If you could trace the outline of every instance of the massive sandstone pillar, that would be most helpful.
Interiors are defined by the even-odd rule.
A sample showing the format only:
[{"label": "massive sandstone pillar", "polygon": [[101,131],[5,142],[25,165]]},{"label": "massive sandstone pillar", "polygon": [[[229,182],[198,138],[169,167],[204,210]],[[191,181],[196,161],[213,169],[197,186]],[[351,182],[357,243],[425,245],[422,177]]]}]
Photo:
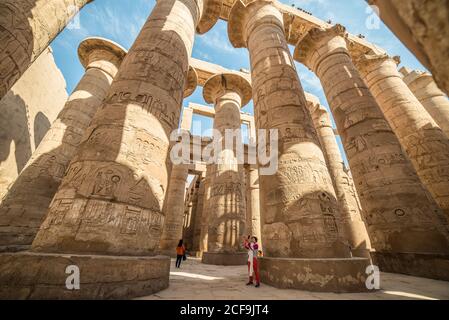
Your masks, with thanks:
[{"label": "massive sandstone pillar", "polygon": [[[295,58],[313,70],[320,79],[340,133],[360,199],[372,246],[376,251],[376,257],[398,261],[396,272],[405,272],[414,264],[400,265],[405,261],[407,253],[416,253],[418,258],[419,254],[445,253],[449,250],[443,223],[444,216],[420,182],[410,162],[404,154],[398,140],[352,62],[345,39],[345,29],[339,25],[326,30],[313,29],[298,43],[295,53]],[[382,264],[381,266],[386,272],[389,268]]]},{"label": "massive sandstone pillar", "polygon": [[49,45],[54,38],[60,33],[81,8],[93,0],[2,0],[0,3],[0,99],[2,98],[33,62]]},{"label": "massive sandstone pillar", "polygon": [[125,50],[111,41],[99,38],[88,38],[81,43],[78,50],[80,59],[86,71],[68,101],[19,176],[3,200],[0,206],[0,247],[15,246],[10,249],[18,249],[22,246],[30,246],[65,173],[66,169],[77,150],[83,135],[106,95],[121,63],[126,54]]},{"label": "massive sandstone pillar", "polygon": [[415,96],[440,127],[445,133],[448,138],[449,136],[449,99],[437,86],[431,74],[427,72],[411,71],[406,68],[402,68],[400,71],[404,77],[402,78]]},{"label": "massive sandstone pillar", "polygon": [[[203,0],[169,0],[158,1],[153,11],[124,61],[104,103],[94,118],[79,152],[72,162],[50,209],[47,217],[33,244],[33,251],[80,252],[138,255],[152,255],[159,244],[164,218],[162,210],[171,166],[168,154],[170,133],[178,127],[180,111],[189,69],[189,58],[191,54],[196,27],[200,20],[203,9]],[[62,210],[65,214],[61,217]]]},{"label": "massive sandstone pillar", "polygon": [[410,159],[418,175],[449,220],[449,139],[439,127],[403,81],[397,69],[397,61],[385,55],[362,55],[355,58],[357,66],[370,90],[390,125],[396,134],[403,148]]},{"label": "massive sandstone pillar", "polygon": [[[132,297],[146,295],[168,287],[169,257],[153,257],[159,244],[164,219],[163,206],[171,166],[168,155],[171,132],[178,127],[183,95],[186,84],[195,32],[206,6],[211,1],[193,0],[165,0],[157,2],[150,16],[122,64],[102,105],[94,117],[90,126],[87,130],[77,154],[70,164],[66,174],[53,200],[47,215],[32,245],[32,254],[16,255],[14,259],[0,255],[0,264],[6,260],[12,264],[19,260],[36,259],[43,261],[67,261],[69,257],[87,277],[81,276],[80,290],[68,294],[64,285],[56,284],[53,290],[46,290],[47,296],[58,297],[62,294],[75,297],[94,298],[101,295],[111,297]],[[43,283],[54,283],[63,276],[65,283],[66,273],[48,263],[40,266],[30,286],[29,273],[19,273],[15,267],[13,274],[0,275],[0,284],[7,283],[9,277],[13,277],[15,286],[13,293],[20,295],[24,288],[31,288],[32,296],[40,297],[44,293],[33,290]],[[99,263],[90,264],[93,258]]]},{"label": "massive sandstone pillar", "polygon": [[201,256],[207,251],[208,247],[208,235],[209,217],[210,209],[209,211],[210,200],[209,202],[210,196],[210,181],[209,176],[212,171],[211,170],[212,165],[208,165],[207,168],[205,178],[203,183],[204,185],[204,189],[203,204],[200,228],[199,249]]},{"label": "massive sandstone pillar", "polygon": [[247,218],[246,222],[247,226],[247,234],[255,236],[258,238],[260,245],[262,243],[261,234],[261,226],[260,203],[260,195],[259,174],[257,166],[251,165],[247,164],[249,165],[245,165],[246,198]]},{"label": "massive sandstone pillar", "polygon": [[[171,256],[176,253],[175,249],[179,241],[182,237],[183,229],[184,205],[186,184],[188,175],[188,164],[184,163],[176,165],[172,165],[171,173],[168,186],[164,207],[165,218],[165,222],[162,229],[161,240],[159,246],[160,252]],[[185,98],[191,95],[196,89],[198,81],[198,77],[195,68],[190,67],[183,95]],[[183,127],[184,121],[181,121],[181,130],[190,130]]]},{"label": "massive sandstone pillar", "polygon": [[205,183],[204,173],[198,177],[199,181],[199,186],[197,198],[197,203],[195,217],[191,249],[191,254],[200,257],[202,256],[201,247],[201,231],[202,227],[203,213],[205,193]]},{"label": "massive sandstone pillar", "polygon": [[385,23],[419,60],[428,69],[432,72],[439,87],[449,95],[449,65],[447,62],[449,58],[449,8],[447,0],[380,0],[366,0],[371,4],[377,6],[381,18]]},{"label": "massive sandstone pillar", "polygon": [[353,255],[359,257],[370,257],[369,253],[371,246],[366,227],[361,214],[362,209],[355,189],[352,177],[348,169],[346,169],[342,156],[339,149],[334,131],[329,114],[325,108],[318,103],[308,103],[310,112],[322,146],[327,162],[340,208],[343,217],[342,222],[346,236],[352,249]]},{"label": "massive sandstone pillar", "polygon": [[[262,236],[264,243],[265,258],[261,260],[261,273],[263,281],[277,286],[313,290],[364,290],[364,284],[356,275],[366,268],[367,259],[346,259],[349,255],[349,249],[343,236],[340,222],[341,218],[332,182],[318,138],[308,111],[305,97],[286,41],[282,15],[275,6],[276,1],[264,0],[255,0],[246,4],[238,0],[231,10],[228,26],[229,37],[234,47],[247,47],[250,55],[252,84],[257,129],[273,129],[279,131],[279,155],[277,172],[272,175],[260,175],[260,181],[262,224]],[[318,283],[310,280],[312,278],[322,278],[331,277],[334,281]],[[339,282],[341,276],[354,280],[352,284]],[[326,258],[335,258],[331,262]],[[336,272],[332,272],[331,263]]]},{"label": "massive sandstone pillar", "polygon": [[210,166],[210,172],[209,176],[211,192],[210,193],[208,213],[208,250],[203,255],[202,263],[223,265],[238,264],[245,264],[247,257],[241,245],[243,236],[246,231],[246,205],[244,171],[243,163],[238,162],[236,143],[241,143],[242,139],[241,135],[237,134],[230,147],[226,130],[240,130],[241,124],[240,109],[246,105],[251,99],[251,86],[248,80],[239,75],[230,73],[213,75],[204,86],[203,93],[206,103],[214,103],[215,109],[214,128],[220,135],[214,143],[220,144],[221,148],[215,156],[216,162]]}]

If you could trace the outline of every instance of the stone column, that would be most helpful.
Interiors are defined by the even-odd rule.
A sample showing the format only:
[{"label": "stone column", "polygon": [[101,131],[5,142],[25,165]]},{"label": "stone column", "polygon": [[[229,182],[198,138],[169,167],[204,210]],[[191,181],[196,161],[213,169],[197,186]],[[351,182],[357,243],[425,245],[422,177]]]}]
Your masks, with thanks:
[{"label": "stone column", "polygon": [[245,183],[243,163],[238,163],[235,142],[241,143],[242,139],[241,134],[237,134],[230,150],[229,148],[226,134],[226,130],[240,130],[241,124],[240,109],[246,105],[251,99],[251,86],[248,80],[239,75],[231,73],[213,75],[204,85],[203,93],[206,103],[214,103],[215,109],[214,128],[220,135],[214,143],[220,144],[221,150],[215,155],[216,161],[210,168],[210,186],[211,190],[209,200],[208,251],[203,254],[202,262],[207,264],[228,265],[246,264],[247,256],[241,245],[242,238],[245,233],[246,223]]},{"label": "stone column", "polygon": [[[188,164],[182,164],[176,165],[172,165],[172,168],[167,193],[164,206],[165,218],[165,222],[162,231],[159,247],[160,252],[167,255],[172,256],[176,254],[175,249],[180,239],[182,239],[183,229],[185,190],[188,174]],[[196,89],[198,82],[198,78],[196,70],[190,66],[183,96],[185,98],[191,95]],[[191,117],[185,120],[185,114],[184,114],[180,124],[181,130],[187,130],[191,129],[185,127],[185,122],[188,121],[190,127],[191,121]]]},{"label": "stone column", "polygon": [[318,103],[312,103],[308,102],[309,107],[315,127],[318,133],[319,139],[323,149],[331,176],[339,205],[343,216],[342,223],[347,238],[352,249],[352,255],[359,257],[365,257],[370,258],[370,253],[371,246],[366,227],[361,215],[361,206],[357,195],[352,177],[348,169],[346,169],[336,138],[329,114],[325,108]]},{"label": "stone column", "polygon": [[[19,255],[12,260],[7,257],[3,260],[11,264],[18,260],[36,259],[40,262],[57,259],[66,261],[69,256],[89,277],[81,277],[81,290],[73,290],[72,296],[90,298],[105,296],[128,298],[151,294],[168,286],[170,261],[168,257],[155,256],[160,240],[164,219],[163,207],[171,166],[169,154],[170,133],[178,127],[183,95],[186,84],[195,32],[205,8],[211,1],[195,0],[165,0],[157,2],[150,16],[122,64],[102,105],[95,115],[82,140],[78,153],[71,162],[43,223],[33,242],[31,255]],[[52,265],[44,266],[38,264],[41,269],[34,273],[36,279],[30,284],[28,271],[14,270],[14,293],[19,296],[23,292],[35,292],[39,284],[58,283],[53,290],[46,290],[52,298],[70,295],[61,283],[65,283],[66,274]],[[80,258],[81,263],[74,259],[75,255],[89,258]],[[39,297],[43,290],[38,291],[33,297]],[[89,263],[94,259],[99,263]]]},{"label": "stone column", "polygon": [[65,27],[73,17],[77,14],[80,9],[93,0],[55,0],[51,1],[45,0],[2,0],[0,4],[0,100],[21,76],[41,53],[46,49],[53,40]]},{"label": "stone column", "polygon": [[446,0],[435,0],[431,1],[413,0],[367,0],[370,4],[378,6],[380,17],[384,22],[416,57],[424,66],[432,72],[439,87],[449,95],[449,64],[447,64],[449,48],[449,7]]},{"label": "stone column", "polygon": [[[260,175],[260,181],[262,224],[262,234],[265,256],[261,261],[261,275],[263,281],[276,286],[312,290],[364,290],[365,286],[357,275],[363,274],[368,259],[346,259],[350,254],[339,223],[341,218],[332,182],[318,138],[308,111],[305,96],[287,44],[284,32],[283,16],[275,6],[276,2],[268,0],[256,0],[246,4],[238,0],[231,10],[228,26],[229,37],[234,47],[248,47],[250,57],[256,125],[257,129],[274,129],[279,131],[279,155],[277,172],[273,175]],[[355,281],[350,285],[339,287],[337,279],[342,275]],[[325,278],[329,276],[335,279],[334,283],[314,283],[309,277]],[[327,258],[334,258],[332,264],[337,270],[338,276],[327,267],[322,267],[321,263],[326,264]]]},{"label": "stone column", "polygon": [[411,71],[406,68],[402,68],[400,71],[404,77],[403,78],[404,81],[415,96],[440,127],[445,133],[448,138],[449,136],[449,99],[437,86],[431,74],[427,72]]},{"label": "stone column", "polygon": [[204,181],[204,194],[202,214],[200,226],[200,231],[199,248],[201,256],[207,251],[208,247],[208,237],[209,215],[210,211],[209,208],[210,200],[209,202],[210,196],[210,187],[209,176],[211,172],[210,166],[209,164]]},{"label": "stone column", "polygon": [[[430,197],[419,180],[410,162],[403,152],[400,143],[386,120],[372,95],[353,64],[347,48],[344,28],[338,25],[327,30],[313,29],[297,44],[294,58],[303,63],[315,72],[320,79],[341,136],[361,203],[371,242],[377,256],[393,254],[400,259],[402,254],[412,252],[418,254],[445,253],[448,249],[443,223],[444,216],[436,204]],[[397,272],[405,272],[405,268]]]},{"label": "stone column", "polygon": [[404,149],[422,182],[430,192],[449,220],[449,139],[439,127],[403,81],[397,69],[397,60],[384,55],[362,55],[354,58],[362,76]]},{"label": "stone column", "polygon": [[181,164],[177,165],[174,165],[172,169],[166,198],[165,222],[162,231],[160,246],[161,253],[172,256],[176,254],[176,247],[180,239],[182,239],[183,233],[184,208],[185,202],[186,185],[188,174],[188,168],[186,164]]},{"label": "stone column", "polygon": [[204,201],[205,195],[205,183],[204,175],[199,176],[199,183],[200,183],[198,191],[197,199],[197,203],[195,217],[195,221],[193,233],[192,246],[191,253],[198,257],[202,257],[201,248],[201,232],[203,216]]},{"label": "stone column", "polygon": [[171,132],[178,127],[181,106],[189,68],[189,58],[191,54],[196,27],[201,17],[203,3],[199,0],[169,0],[158,2],[124,61],[104,103],[94,118],[78,154],[71,164],[50,208],[47,218],[33,244],[33,251],[68,252],[73,251],[107,254],[152,255],[158,247],[165,218],[162,209],[171,168],[168,155]]},{"label": "stone column", "polygon": [[79,45],[79,57],[86,71],[68,101],[19,176],[3,200],[0,206],[0,245],[4,248],[17,249],[31,245],[37,231],[43,220],[51,201],[57,190],[71,160],[75,155],[84,133],[102,102],[122,61],[126,54],[125,50],[118,45],[108,40],[100,38],[88,38]]},{"label": "stone column", "polygon": [[261,233],[261,227],[260,204],[260,195],[259,176],[258,167],[251,165],[245,165],[246,189],[246,198],[247,218],[246,222],[247,226],[247,234],[252,235],[257,237],[260,245],[262,244]]}]

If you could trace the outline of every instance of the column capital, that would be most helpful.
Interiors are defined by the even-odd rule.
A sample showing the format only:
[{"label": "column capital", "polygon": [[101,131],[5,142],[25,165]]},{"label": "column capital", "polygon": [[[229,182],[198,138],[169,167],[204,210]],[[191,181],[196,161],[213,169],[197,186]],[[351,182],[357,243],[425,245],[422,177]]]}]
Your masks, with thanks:
[{"label": "column capital", "polygon": [[193,94],[193,93],[196,89],[198,84],[198,75],[196,69],[191,66],[190,65],[187,77],[186,85],[184,91],[184,98],[188,97]]},{"label": "column capital", "polygon": [[227,73],[223,73],[217,74],[209,78],[206,82],[203,89],[203,95],[206,102],[211,104],[215,104],[216,100],[224,94],[230,91],[235,92],[239,94],[242,100],[241,106],[242,108],[247,104],[248,104],[252,97],[252,88],[250,83],[248,79],[238,74],[229,72]]},{"label": "column capital", "polygon": [[389,63],[397,72],[397,67],[401,61],[399,56],[392,57],[387,54],[377,54],[367,53],[369,54],[352,55],[352,58],[356,67],[363,77],[364,77],[368,74],[375,69],[379,68],[383,63]]},{"label": "column capital", "polygon": [[[278,25],[283,30],[284,30],[282,13],[275,7],[275,0],[251,0],[247,1],[237,0],[232,7],[230,11],[228,23],[228,35],[230,41],[234,47],[239,48],[247,47],[248,36],[254,28],[265,23]],[[250,20],[252,21],[251,26],[247,25]],[[265,7],[268,10],[261,10]],[[273,19],[274,16],[278,19]]]},{"label": "column capital", "polygon": [[[294,59],[302,63],[314,71],[316,62],[330,53],[334,53],[343,48],[346,52],[347,48],[346,39],[348,35],[345,27],[339,24],[328,28],[313,28],[306,33],[299,39],[294,52]],[[320,50],[318,49],[326,45],[327,50]],[[334,41],[335,38],[338,41]]]},{"label": "column capital", "polygon": [[198,24],[196,29],[199,34],[203,34],[210,30],[216,23],[219,19],[222,10],[223,4],[223,0],[203,0],[203,10],[201,18]]},{"label": "column capital", "polygon": [[[121,63],[127,54],[127,50],[118,44],[110,40],[104,38],[96,37],[89,37],[81,42],[78,48],[78,55],[81,63],[86,70],[91,67],[95,67],[95,63],[99,61],[107,61],[111,63],[118,69]],[[111,76],[114,77],[113,73]]]},{"label": "column capital", "polygon": [[431,74],[425,71],[411,70],[409,68],[403,67],[398,71],[403,75],[403,80],[408,86],[412,83],[420,79],[429,79],[429,81],[433,81],[433,78]]}]

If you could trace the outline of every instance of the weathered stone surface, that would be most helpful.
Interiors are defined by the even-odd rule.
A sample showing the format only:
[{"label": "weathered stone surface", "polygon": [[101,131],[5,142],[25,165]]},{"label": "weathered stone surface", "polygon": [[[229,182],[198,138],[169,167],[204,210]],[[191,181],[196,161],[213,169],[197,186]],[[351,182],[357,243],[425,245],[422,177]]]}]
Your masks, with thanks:
[{"label": "weathered stone surface", "polygon": [[198,177],[199,186],[197,196],[197,202],[195,214],[195,221],[193,230],[192,239],[191,254],[194,254],[199,257],[202,255],[201,246],[201,233],[203,214],[204,205],[205,191],[205,180],[203,175]]},{"label": "weathered stone surface", "polygon": [[126,53],[124,49],[109,40],[98,38],[89,38],[80,43],[79,52],[80,59],[86,71],[66,104],[19,176],[5,196],[0,206],[0,246],[31,245],[40,225],[42,224],[44,217],[70,162],[75,155],[84,133],[105,97],[115,75]]},{"label": "weathered stone surface", "polygon": [[371,249],[371,246],[366,227],[361,215],[362,208],[356,191],[352,177],[349,171],[345,166],[336,139],[329,114],[325,108],[319,104],[318,98],[315,103],[308,102],[309,109],[323,149],[334,186],[341,212],[342,212],[342,224],[353,255],[357,257],[370,257],[369,253]]},{"label": "weathered stone surface", "polygon": [[202,254],[208,250],[208,241],[209,219],[210,210],[209,208],[210,204],[211,190],[209,175],[212,173],[211,168],[212,164],[207,166],[206,175],[204,181],[204,194],[202,214],[200,226],[201,230],[200,229],[199,249]]},{"label": "weathered stone surface", "polygon": [[172,169],[166,198],[165,221],[162,231],[160,245],[160,251],[172,255],[176,253],[176,247],[180,239],[182,239],[183,233],[184,205],[186,187],[186,183],[188,175],[188,169],[186,165],[182,164],[178,165],[174,165]]},{"label": "weathered stone surface", "polygon": [[247,47],[250,55],[251,69],[256,125],[257,129],[277,129],[279,133],[279,156],[277,173],[270,176],[260,176],[260,190],[262,218],[262,234],[265,255],[269,257],[316,258],[349,257],[349,250],[344,240],[340,222],[341,218],[332,182],[312,119],[307,108],[306,100],[285,38],[282,14],[273,5],[273,1],[265,0],[252,1],[246,5],[240,0],[233,5],[228,24],[228,33],[232,44],[236,47]]},{"label": "weathered stone surface", "polygon": [[384,55],[364,55],[354,58],[363,78],[401,144],[405,152],[410,159],[418,175],[449,220],[449,139],[439,127],[403,81],[397,69],[397,60]]},{"label": "weathered stone surface", "polygon": [[84,137],[79,151],[72,161],[50,208],[47,216],[33,243],[33,250],[43,252],[67,252],[130,255],[152,255],[158,247],[164,221],[163,205],[171,168],[170,160],[168,156],[171,132],[178,127],[181,107],[189,66],[196,26],[201,16],[202,0],[167,0],[157,2],[150,16],[122,64],[102,106],[96,114]]},{"label": "weathered stone surface", "polygon": [[[216,155],[216,162],[208,168],[208,174],[211,191],[208,200],[208,253],[217,253],[224,257],[228,254],[232,257],[235,253],[242,252],[241,240],[246,231],[246,201],[244,172],[243,163],[238,162],[237,149],[233,142],[229,148],[229,139],[226,135],[226,130],[239,130],[241,125],[240,109],[246,105],[251,98],[251,85],[247,79],[237,74],[229,73],[222,73],[211,77],[206,83],[203,90],[204,99],[208,103],[214,103],[215,108],[214,129],[221,135],[214,138],[216,143],[221,145],[221,151]],[[242,141],[240,131],[237,132],[236,141]],[[210,258],[209,263],[217,260]],[[204,254],[202,259],[206,259]]]},{"label": "weathered stone surface", "polygon": [[444,253],[448,251],[447,232],[445,228],[445,220],[441,211],[423,187],[410,162],[403,152],[400,143],[389,125],[372,95],[351,60],[345,39],[345,30],[341,25],[328,29],[312,29],[296,47],[295,58],[302,62],[315,72],[320,79],[331,109],[346,152],[355,184],[363,209],[362,213],[367,226],[372,246],[377,252],[415,252]]},{"label": "weathered stone surface", "polygon": [[434,0],[430,1],[416,0],[369,0],[369,3],[376,5],[379,9],[381,18],[399,38],[414,54],[420,61],[425,66],[431,71],[434,76],[437,83],[442,90],[449,94],[449,65],[447,62],[449,58],[449,7],[446,0]]},{"label": "weathered stone surface", "polygon": [[279,288],[288,289],[295,289],[319,292],[333,292],[337,293],[360,292],[364,292],[368,291],[367,287],[365,283],[367,278],[365,271],[370,264],[369,259],[365,258],[333,259],[306,259],[284,258],[268,258],[264,257],[259,259],[260,263],[260,271],[262,282]]},{"label": "weathered stone surface", "polygon": [[40,143],[66,102],[68,97],[65,80],[61,72],[55,63],[51,48],[47,48],[23,75],[21,80],[17,82],[0,102],[0,198],[8,191],[8,187],[13,183],[28,161],[34,151]]},{"label": "weathered stone surface", "polygon": [[261,228],[260,198],[259,172],[256,166],[249,165],[245,165],[246,198],[247,218],[246,223],[247,227],[246,230],[248,235],[252,235],[258,237],[258,242],[260,249],[262,249]]},{"label": "weathered stone surface", "polygon": [[416,253],[404,253],[382,252],[372,252],[373,263],[379,267],[382,272],[396,273],[405,274],[418,277],[423,277],[432,279],[449,281],[449,255],[428,254]]},{"label": "weathered stone surface", "polygon": [[194,232],[196,228],[196,223],[197,221],[196,216],[198,208],[199,179],[196,175],[187,190],[187,191],[184,207],[182,238],[187,251],[191,254],[193,250]]},{"label": "weathered stone surface", "polygon": [[[19,253],[0,253],[0,299],[128,299],[154,293],[167,288],[169,283],[170,258],[161,256],[150,257],[105,256],[97,255],[62,255],[23,252]],[[67,266],[78,266],[80,273],[80,290],[69,290],[66,286],[67,279],[73,271],[66,273]]]},{"label": "weathered stone surface", "polygon": [[0,99],[2,98],[34,61],[49,45],[52,41],[78,12],[81,8],[93,0],[55,0],[51,1],[43,0],[2,0],[0,5]]},{"label": "weathered stone surface", "polygon": [[205,264],[214,265],[229,266],[246,265],[248,260],[248,256],[246,252],[236,252],[232,253],[226,252],[203,252],[201,262]]},{"label": "weathered stone surface", "polygon": [[434,81],[432,75],[427,72],[411,71],[406,68],[402,68],[400,71],[404,77],[403,78],[404,81],[416,97],[426,110],[432,117],[438,125],[445,133],[448,138],[449,136],[449,99],[438,87]]}]

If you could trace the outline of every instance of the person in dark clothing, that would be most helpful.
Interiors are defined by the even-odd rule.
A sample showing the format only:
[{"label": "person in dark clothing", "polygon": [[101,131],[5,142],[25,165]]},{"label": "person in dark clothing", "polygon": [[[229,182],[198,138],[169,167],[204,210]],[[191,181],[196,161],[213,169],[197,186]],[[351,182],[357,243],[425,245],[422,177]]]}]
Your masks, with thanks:
[{"label": "person in dark clothing", "polygon": [[185,247],[183,243],[183,242],[182,238],[179,242],[177,247],[176,248],[176,252],[177,256],[176,261],[176,265],[175,263],[176,268],[180,268],[181,264],[182,261],[185,260]]}]

